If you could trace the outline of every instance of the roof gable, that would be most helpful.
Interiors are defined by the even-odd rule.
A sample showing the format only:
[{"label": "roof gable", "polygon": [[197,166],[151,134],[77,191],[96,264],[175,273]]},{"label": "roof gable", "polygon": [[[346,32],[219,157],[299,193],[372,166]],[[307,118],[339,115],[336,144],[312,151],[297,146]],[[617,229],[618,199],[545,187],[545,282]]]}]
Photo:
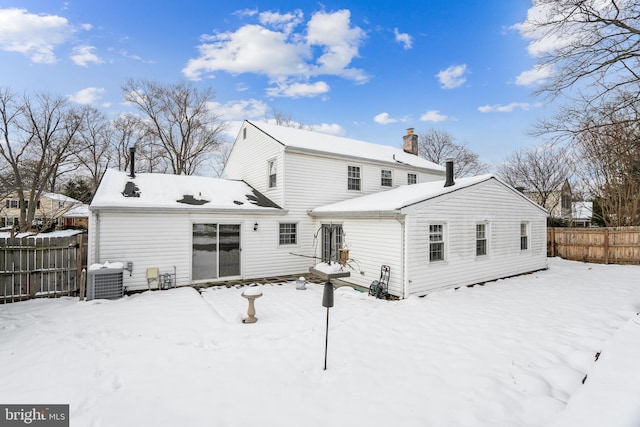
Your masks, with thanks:
[{"label": "roof gable", "polygon": [[312,210],[312,214],[359,213],[399,212],[404,208],[466,188],[491,180],[494,180],[511,190],[519,197],[543,211],[544,209],[516,190],[493,175],[489,174],[472,177],[462,178],[456,178],[454,186],[444,187],[445,180],[441,180],[411,185],[406,185],[390,190],[359,197],[319,207]]},{"label": "roof gable", "polygon": [[406,153],[402,149],[390,146],[375,144],[368,142],[305,130],[259,122],[245,121],[250,125],[269,136],[283,145],[285,150],[306,152],[343,157],[349,157],[378,162],[397,165],[404,165],[416,168],[439,172],[444,172],[445,168],[418,156]]},{"label": "roof gable", "polygon": [[153,208],[172,209],[253,211],[282,210],[279,206],[250,186],[242,181],[196,176],[175,175],[154,173],[137,173],[135,178],[131,178],[127,173],[111,169],[106,172],[94,197],[90,206],[91,209],[110,208]]}]

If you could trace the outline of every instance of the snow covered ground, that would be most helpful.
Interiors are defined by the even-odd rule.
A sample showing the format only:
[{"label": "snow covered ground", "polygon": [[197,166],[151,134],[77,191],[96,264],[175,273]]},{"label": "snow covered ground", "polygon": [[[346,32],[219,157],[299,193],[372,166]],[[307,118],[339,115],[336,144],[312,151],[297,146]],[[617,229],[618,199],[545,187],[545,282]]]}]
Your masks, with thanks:
[{"label": "snow covered ground", "polygon": [[607,266],[550,259],[550,270],[475,287],[444,291],[400,301],[380,301],[346,287],[335,290],[335,305],[330,311],[328,370],[323,370],[326,309],[321,306],[323,286],[308,284],[306,290],[296,290],[295,283],[261,286],[262,296],[255,301],[258,323],[243,324],[248,302],[241,295],[243,288],[210,288],[201,294],[190,288],[142,293],[115,301],[101,300],[81,302],[73,298],[28,301],[0,306],[0,403],[71,404],[71,426],[382,426],[584,426],[639,427],[640,423],[640,266]]}]

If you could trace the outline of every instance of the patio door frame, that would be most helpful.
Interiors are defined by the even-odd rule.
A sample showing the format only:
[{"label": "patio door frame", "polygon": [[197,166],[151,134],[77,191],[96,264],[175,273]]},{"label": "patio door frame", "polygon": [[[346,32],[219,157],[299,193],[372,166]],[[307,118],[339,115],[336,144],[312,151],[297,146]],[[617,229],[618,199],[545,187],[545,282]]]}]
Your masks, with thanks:
[{"label": "patio door frame", "polygon": [[[209,222],[203,221],[195,221],[191,223],[191,264],[190,269],[191,283],[202,283],[238,279],[242,278],[242,223],[227,222],[223,221],[222,222],[214,221]],[[216,277],[194,279],[194,243],[193,239],[194,227],[196,225],[216,225],[216,237],[215,242],[216,248],[215,252],[216,260],[216,269],[215,273]],[[221,226],[237,226],[237,275],[220,276],[221,267],[221,239],[220,230]],[[235,245],[236,241],[231,243]]]}]

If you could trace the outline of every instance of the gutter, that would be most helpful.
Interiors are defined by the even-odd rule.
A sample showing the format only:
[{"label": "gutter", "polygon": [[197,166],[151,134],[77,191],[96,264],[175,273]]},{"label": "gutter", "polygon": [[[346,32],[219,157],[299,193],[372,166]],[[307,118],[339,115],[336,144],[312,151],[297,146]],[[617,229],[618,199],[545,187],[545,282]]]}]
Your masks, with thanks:
[{"label": "gutter", "polygon": [[258,209],[198,209],[162,207],[146,206],[96,206],[88,208],[91,211],[116,212],[133,212],[150,214],[148,213],[164,213],[185,214],[189,213],[216,214],[258,215],[284,215],[290,212],[286,209],[266,209],[262,210]]},{"label": "gutter", "polygon": [[389,218],[391,219],[396,218],[397,220],[398,215],[402,215],[401,210],[375,211],[345,211],[315,212],[312,210],[307,211],[309,216],[319,218],[365,218],[369,219],[374,218]]}]

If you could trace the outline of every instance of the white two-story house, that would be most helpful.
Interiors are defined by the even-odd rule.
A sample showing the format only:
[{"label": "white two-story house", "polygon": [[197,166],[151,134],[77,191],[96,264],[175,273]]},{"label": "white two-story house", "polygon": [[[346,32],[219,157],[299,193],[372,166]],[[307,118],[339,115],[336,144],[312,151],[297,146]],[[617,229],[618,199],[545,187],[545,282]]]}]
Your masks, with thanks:
[{"label": "white two-story house", "polygon": [[[224,169],[225,179],[107,171],[91,205],[92,218],[89,236],[90,263],[129,262],[132,267],[124,279],[129,290],[149,288],[146,271],[150,268],[176,272],[177,285],[266,278],[307,273],[310,267],[322,261],[337,260],[339,249],[348,249],[351,277],[344,279],[365,287],[378,277],[382,264],[391,266],[389,292],[398,297],[426,293],[435,289],[481,282],[546,267],[545,210],[491,175],[445,184],[445,168],[417,156],[417,137],[410,129],[397,148],[260,122],[244,121]],[[431,272],[437,272],[438,283],[429,282]],[[470,267],[469,260],[479,263]]]}]

